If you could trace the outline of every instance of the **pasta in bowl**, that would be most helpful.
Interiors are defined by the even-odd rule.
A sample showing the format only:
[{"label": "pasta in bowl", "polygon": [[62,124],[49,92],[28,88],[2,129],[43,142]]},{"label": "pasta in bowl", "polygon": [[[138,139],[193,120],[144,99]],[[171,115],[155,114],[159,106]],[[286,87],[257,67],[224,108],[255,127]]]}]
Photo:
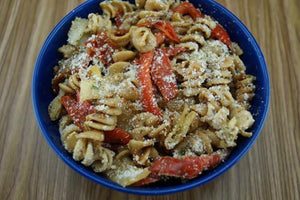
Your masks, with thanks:
[{"label": "pasta in bowl", "polygon": [[72,22],[68,34],[67,44],[62,45],[58,50],[64,56],[54,67],[55,76],[52,80],[52,87],[56,96],[48,106],[49,116],[52,121],[58,121],[61,144],[72,156],[74,160],[124,187],[133,186],[143,186],[157,182],[166,182],[175,178],[186,181],[195,178],[225,162],[230,152],[238,143],[238,137],[252,137],[251,128],[255,120],[249,109],[255,92],[255,76],[246,73],[246,68],[240,57],[244,52],[237,43],[232,42],[225,28],[210,16],[204,14],[189,2],[160,1],[156,0],[138,1],[134,3],[113,0],[99,3],[103,13],[90,12],[86,18],[76,17]]}]

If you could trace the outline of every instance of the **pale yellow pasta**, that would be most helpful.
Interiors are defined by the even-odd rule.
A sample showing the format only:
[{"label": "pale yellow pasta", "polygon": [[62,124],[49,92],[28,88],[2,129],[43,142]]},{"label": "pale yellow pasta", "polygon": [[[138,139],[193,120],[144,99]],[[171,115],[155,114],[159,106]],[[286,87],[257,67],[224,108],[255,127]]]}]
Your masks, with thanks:
[{"label": "pale yellow pasta", "polygon": [[115,62],[124,61],[128,61],[133,59],[134,57],[135,59],[136,53],[134,51],[126,50],[122,50],[118,52],[116,52],[113,56],[114,63]]},{"label": "pale yellow pasta", "polygon": [[140,52],[145,52],[153,50],[157,45],[155,36],[153,34],[150,29],[149,29],[145,27],[134,27],[132,28],[131,37],[131,41],[134,47]]},{"label": "pale yellow pasta", "polygon": [[133,157],[133,160],[137,163],[141,165],[145,165],[148,164],[150,157],[151,159],[150,153],[151,155],[151,151],[154,145],[154,140],[146,140],[142,141],[134,140],[135,139],[131,140],[130,141],[127,145],[129,150]]},{"label": "pale yellow pasta", "polygon": [[112,33],[109,34],[109,36],[115,44],[116,43],[119,47],[123,47],[127,45],[131,40],[131,30],[125,34],[121,36],[117,36]]},{"label": "pale yellow pasta", "polygon": [[61,100],[61,97],[65,94],[64,92],[60,90],[58,95],[51,101],[48,107],[48,112],[51,120],[53,121],[58,120],[61,116],[61,115],[63,108],[62,104],[60,98]]},{"label": "pale yellow pasta", "polygon": [[196,117],[196,113],[193,111],[189,112],[188,107],[186,106],[179,119],[177,123],[170,133],[169,132],[164,141],[165,147],[169,150],[174,148],[177,144],[181,142],[188,132],[192,122]]},{"label": "pale yellow pasta", "polygon": [[251,101],[254,96],[254,93],[255,87],[253,83],[253,82],[255,78],[254,76],[242,73],[234,77],[236,90],[235,91],[235,96],[238,102],[246,108],[249,108],[250,106],[249,102]]},{"label": "pale yellow pasta", "polygon": [[165,1],[157,0],[147,0],[145,3],[145,10],[156,11],[164,10],[168,10],[170,5],[175,1],[171,0],[163,0]]},{"label": "pale yellow pasta", "polygon": [[60,83],[59,86],[60,89],[65,93],[75,93],[80,87],[80,79],[78,74],[74,74],[69,77],[69,79],[66,79],[64,83]]},{"label": "pale yellow pasta", "polygon": [[96,33],[102,31],[104,31],[111,32],[112,27],[112,23],[108,17],[104,17],[98,14],[97,14],[92,13],[88,15],[88,22],[86,32]]},{"label": "pale yellow pasta", "polygon": [[64,55],[64,58],[69,58],[74,54],[72,53],[76,52],[76,47],[72,45],[68,44],[66,45],[64,45],[57,50]]},{"label": "pale yellow pasta", "polygon": [[107,99],[100,100],[98,105],[95,108],[97,112],[86,116],[86,120],[84,124],[87,129],[103,131],[107,131],[112,130],[116,127],[117,121],[117,116],[119,116],[122,112],[123,111],[119,108],[118,101],[116,98],[105,98]]},{"label": "pale yellow pasta", "polygon": [[72,24],[70,29],[68,33],[68,40],[69,44],[73,45],[77,45],[80,40],[84,34],[87,26],[88,24],[88,20],[86,19],[76,17],[75,20],[72,21]]},{"label": "pale yellow pasta", "polygon": [[103,172],[111,168],[113,165],[115,153],[112,151],[106,148],[102,147],[100,147],[100,150],[98,154],[99,158],[99,160],[94,161],[92,165],[91,165],[94,171],[99,173],[102,172]]}]

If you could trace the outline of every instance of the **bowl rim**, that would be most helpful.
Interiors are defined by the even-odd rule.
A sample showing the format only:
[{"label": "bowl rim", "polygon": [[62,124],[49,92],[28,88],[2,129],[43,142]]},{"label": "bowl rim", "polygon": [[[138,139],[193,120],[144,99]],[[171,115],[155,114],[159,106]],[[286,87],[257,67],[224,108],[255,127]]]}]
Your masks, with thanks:
[{"label": "bowl rim", "polygon": [[263,72],[263,75],[267,84],[265,87],[266,93],[266,99],[264,106],[263,105],[264,110],[262,114],[262,119],[259,123],[255,133],[250,139],[247,145],[238,153],[236,157],[232,158],[230,162],[226,161],[222,168],[217,172],[213,172],[208,176],[206,178],[192,181],[179,185],[171,186],[160,188],[145,188],[123,187],[112,182],[105,178],[94,176],[91,171],[86,171],[79,167],[80,163],[74,164],[66,157],[59,150],[50,137],[46,127],[42,123],[42,118],[38,110],[38,104],[36,100],[37,87],[35,83],[36,83],[38,69],[41,64],[42,58],[53,37],[58,31],[73,14],[79,11],[95,1],[101,2],[103,0],[87,0],[68,13],[52,30],[42,46],[36,61],[33,73],[31,89],[32,89],[31,96],[34,113],[40,129],[47,142],[59,157],[72,169],[90,180],[108,188],[127,193],[143,195],[159,195],[185,191],[186,190],[191,189],[204,184],[214,179],[227,171],[245,155],[261,133],[263,127],[269,110],[270,98],[270,80],[266,62],[262,52],[254,37],[248,29],[239,18],[226,8],[213,0],[205,0],[209,3],[221,10],[232,19],[235,20],[238,26],[242,31],[245,34],[249,37],[252,45],[259,56],[259,62]]}]

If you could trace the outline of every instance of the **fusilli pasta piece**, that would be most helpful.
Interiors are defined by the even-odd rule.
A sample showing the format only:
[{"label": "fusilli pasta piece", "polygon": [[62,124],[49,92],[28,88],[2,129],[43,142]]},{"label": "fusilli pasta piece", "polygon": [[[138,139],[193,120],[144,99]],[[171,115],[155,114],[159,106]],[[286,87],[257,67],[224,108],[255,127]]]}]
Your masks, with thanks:
[{"label": "fusilli pasta piece", "polygon": [[95,107],[95,108],[97,112],[86,116],[86,120],[84,124],[87,129],[93,129],[101,131],[106,131],[113,130],[116,126],[117,120],[117,116],[119,116],[122,112],[123,111],[119,108],[119,104],[118,99],[114,98],[106,98],[108,99],[100,100],[99,102],[100,104]]},{"label": "fusilli pasta piece", "polygon": [[152,50],[157,46],[156,39],[151,30],[145,27],[134,27],[132,28],[131,37],[131,41],[134,47],[140,52],[147,52]]},{"label": "fusilli pasta piece", "polygon": [[197,116],[196,112],[192,111],[189,112],[188,106],[185,106],[185,107],[177,123],[171,132],[167,134],[166,139],[165,137],[164,143],[165,147],[169,150],[174,148],[177,144],[181,142],[188,132],[192,123]]}]

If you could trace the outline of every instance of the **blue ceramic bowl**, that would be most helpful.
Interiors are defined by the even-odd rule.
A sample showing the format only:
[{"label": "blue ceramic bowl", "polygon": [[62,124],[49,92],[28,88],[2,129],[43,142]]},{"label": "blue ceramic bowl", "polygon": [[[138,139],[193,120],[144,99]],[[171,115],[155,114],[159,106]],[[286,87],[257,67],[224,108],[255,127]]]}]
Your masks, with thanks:
[{"label": "blue ceramic bowl", "polygon": [[225,8],[212,0],[190,0],[195,5],[200,5],[202,12],[211,16],[226,28],[232,40],[240,45],[244,52],[241,58],[247,66],[247,73],[251,74],[257,77],[256,83],[256,95],[252,102],[251,111],[256,122],[252,128],[253,136],[250,138],[244,138],[240,137],[236,146],[227,160],[218,166],[213,170],[204,173],[199,177],[193,180],[183,184],[179,182],[171,181],[165,184],[139,188],[133,187],[128,187],[124,188],[93,172],[92,170],[73,160],[71,155],[64,149],[61,143],[57,123],[51,122],[48,113],[47,108],[50,102],[54,97],[51,87],[51,80],[53,77],[53,66],[62,58],[57,49],[61,46],[66,43],[68,31],[72,20],[77,16],[85,18],[92,12],[102,13],[99,7],[99,0],[89,0],[79,6],[62,19],[52,31],[44,43],[37,59],[33,75],[32,84],[32,97],[34,112],[40,128],[45,138],[49,144],[61,159],[73,169],[85,177],[93,181],[109,188],[128,193],[151,195],[164,194],[178,192],[193,188],[199,186],[212,180],[226,171],[242,158],[252,145],[260,133],[267,115],[270,97],[270,86],[267,68],[263,55],[259,47],[254,38],[249,31],[238,18]]}]

